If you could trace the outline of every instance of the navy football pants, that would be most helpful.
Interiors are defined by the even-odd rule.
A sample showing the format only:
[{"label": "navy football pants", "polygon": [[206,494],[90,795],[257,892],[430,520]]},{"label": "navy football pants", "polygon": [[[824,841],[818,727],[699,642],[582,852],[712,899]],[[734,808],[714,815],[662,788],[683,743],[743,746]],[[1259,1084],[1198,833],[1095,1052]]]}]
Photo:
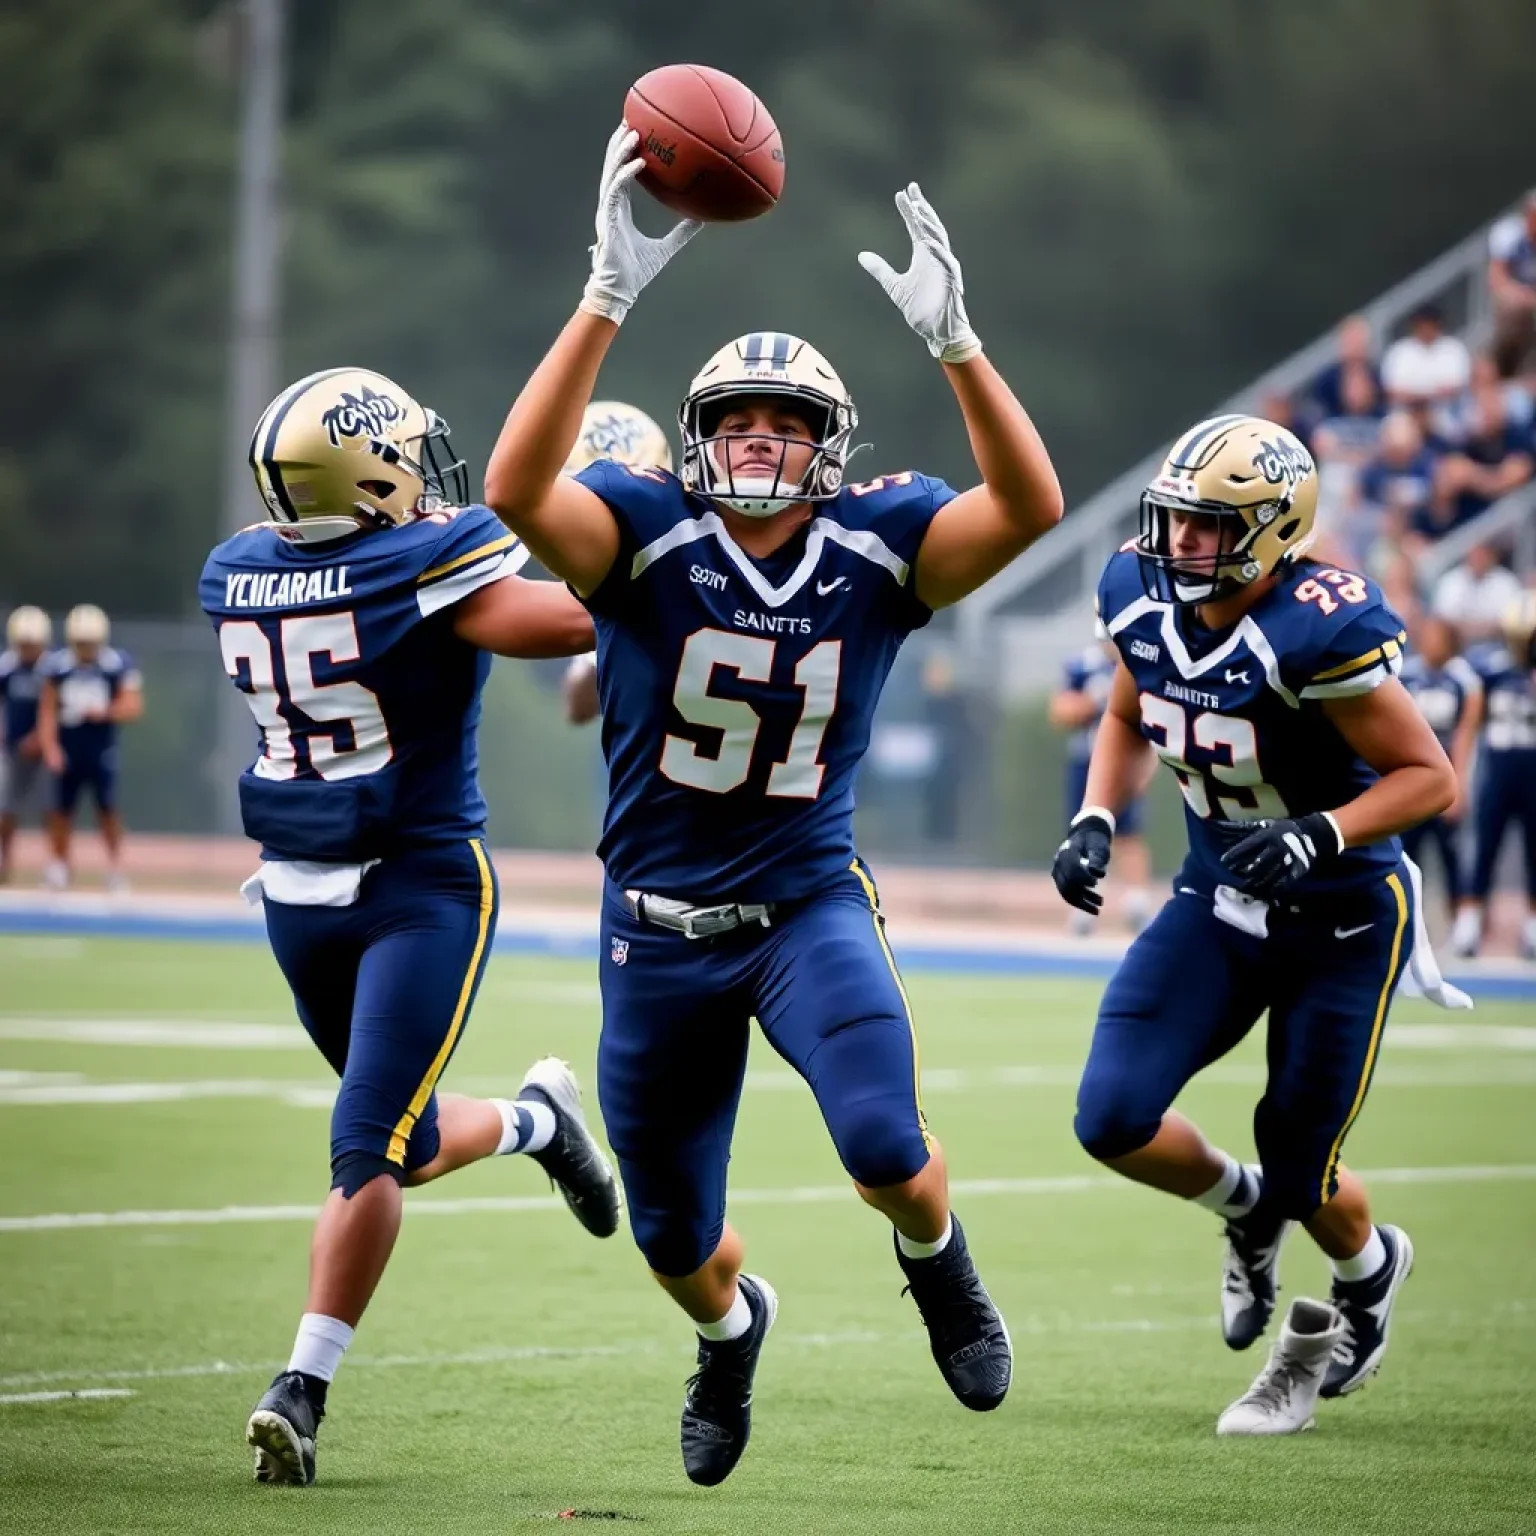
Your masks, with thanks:
[{"label": "navy football pants", "polygon": [[1475,854],[1468,894],[1478,901],[1487,901],[1503,839],[1511,822],[1521,823],[1524,845],[1527,896],[1536,903],[1536,750],[1485,751],[1476,789],[1474,812]]},{"label": "navy football pants", "polygon": [[1403,865],[1366,888],[1308,901],[1302,911],[1271,907],[1267,939],[1248,935],[1216,917],[1209,897],[1179,892],[1133,943],[1105,993],[1079,1091],[1075,1129],[1082,1144],[1096,1159],[1114,1159],[1146,1146],[1187,1081],[1236,1046],[1268,1009],[1267,1086],[1254,1114],[1254,1134],[1268,1202],[1287,1218],[1307,1219],[1336,1192],[1339,1151],[1366,1097],[1392,993],[1413,944],[1413,894]]},{"label": "navy football pants", "polygon": [[435,1086],[462,1034],[485,966],[495,928],[498,894],[496,879],[481,841],[475,840],[410,851],[381,862],[364,875],[359,899],[349,907],[292,906],[266,900],[264,908],[271,948],[291,988],[303,1025],[341,1081],[331,1123],[331,1165],[354,1153],[382,1158],[405,1173],[432,1161],[439,1148]]},{"label": "navy football pants", "polygon": [[117,764],[117,747],[113,745],[103,748],[65,750],[65,767],[54,781],[55,809],[63,815],[73,816],[83,793],[88,790],[99,812],[112,813],[116,806]]},{"label": "navy football pants", "polygon": [[773,926],[749,925],[711,939],[694,939],[635,920],[611,882],[604,893],[601,962],[603,1025],[598,1057],[598,1088],[606,1131],[619,1163],[633,1235],[652,1270],[676,1278],[696,1271],[717,1247],[723,1231],[730,1145],[747,1059],[750,1020],[755,1015],[770,1045],[811,1087],[846,1172],[866,1187],[903,1183],[921,1171],[930,1155],[918,1098],[916,1043],[904,990],[885,939],[873,884],[857,864],[835,887],[776,915]]}]

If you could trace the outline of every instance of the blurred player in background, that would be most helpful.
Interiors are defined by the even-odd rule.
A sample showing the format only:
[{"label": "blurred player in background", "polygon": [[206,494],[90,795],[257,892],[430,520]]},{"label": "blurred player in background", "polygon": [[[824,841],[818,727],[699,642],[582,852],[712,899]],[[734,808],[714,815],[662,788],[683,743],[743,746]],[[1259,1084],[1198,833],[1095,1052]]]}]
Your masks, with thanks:
[{"label": "blurred player in background", "polygon": [[1400,834],[1405,854],[1422,867],[1421,849],[1427,838],[1437,847],[1444,875],[1447,899],[1454,914],[1463,897],[1465,884],[1459,835],[1470,796],[1474,751],[1484,712],[1483,686],[1477,672],[1461,654],[1458,632],[1447,620],[1429,613],[1411,625],[1413,647],[1404,660],[1400,678],[1453,764],[1458,784],[1456,800],[1445,812]]},{"label": "blurred player in background", "polygon": [[47,787],[47,772],[38,722],[42,683],[40,665],[52,641],[52,623],[44,610],[31,605],[15,608],[6,621],[6,649],[0,653],[0,885],[13,878],[12,855],[14,839],[22,809]]},{"label": "blurred player in background", "polygon": [[261,846],[263,863],[244,891],[263,904],[269,940],[306,1030],[341,1081],[331,1121],[331,1187],[313,1236],[307,1301],[290,1358],[247,1422],[259,1481],[309,1484],[315,1477],[315,1438],[332,1378],[388,1262],[402,1219],[402,1185],[419,1185],[489,1156],[526,1153],[542,1166],[586,1229],[606,1237],[618,1227],[617,1185],[585,1123],[574,1075],[554,1057],[534,1063],[513,1100],[437,1095],[437,1084],[464,1032],[497,922],[497,883],[484,843],[486,808],[477,780],[477,728],[490,654],[566,656],[592,645],[592,627],[582,607],[559,585],[516,576],[528,553],[484,507],[467,506],[465,466],[449,454],[447,426],[391,380],[366,370],[338,367],[305,377],[276,397],[255,428],[250,457],[270,521],[242,530],[212,551],[200,580],[200,600],[216,629],[225,669],[259,724],[259,755],[238,781],[244,831]]},{"label": "blurred player in background", "polygon": [[[1221,1328],[1228,1347],[1246,1350],[1265,1331],[1275,1304],[1279,1250],[1292,1223],[1301,1222],[1333,1263],[1332,1305],[1293,1309],[1265,1373],[1217,1424],[1221,1434],[1287,1433],[1309,1427],[1314,1401],[1355,1391],[1382,1363],[1396,1293],[1412,1266],[1413,1248],[1400,1228],[1375,1225],[1363,1185],[1338,1159],[1370,1085],[1389,1001],[1411,953],[1422,991],[1442,1002],[1469,1005],[1441,981],[1417,919],[1417,870],[1403,858],[1397,834],[1442,812],[1455,799],[1455,776],[1444,752],[1398,679],[1403,626],[1368,579],[1308,560],[1319,486],[1308,450],[1287,430],[1259,418],[1226,415],[1197,424],[1178,441],[1142,497],[1140,538],[1111,558],[1099,583],[1099,612],[1122,657],[1091,760],[1085,797],[1052,869],[1065,900],[1095,911],[1119,812],[1137,792],[1154,751],[1183,789],[1190,850],[1171,899],[1131,947],[1105,992],[1079,1090],[1075,1130],[1086,1151],[1124,1176],[1207,1207],[1227,1223]],[[1171,1106],[1189,1079],[1238,1044],[1267,1009],[1268,1082],[1253,1119],[1259,1165],[1245,1168]]]},{"label": "blurred player in background", "polygon": [[1536,959],[1536,590],[1524,592],[1505,617],[1503,642],[1475,650],[1470,657],[1481,676],[1485,701],[1473,810],[1474,856],[1466,900],[1458,913],[1451,944],[1458,955],[1475,956],[1482,943],[1486,907],[1507,831],[1518,822],[1523,842],[1527,907],[1520,938],[1520,952],[1525,959]]},{"label": "blurred player in background", "polygon": [[[1065,777],[1066,820],[1070,820],[1084,803],[1089,760],[1098,725],[1107,703],[1119,653],[1099,622],[1094,643],[1066,663],[1062,688],[1050,699],[1049,718],[1055,728],[1068,732]],[[1117,820],[1116,851],[1126,888],[1123,900],[1123,918],[1133,935],[1144,927],[1151,911],[1151,855],[1143,834],[1144,800],[1139,794],[1128,803]],[[1093,916],[1073,909],[1070,922],[1073,933],[1084,935],[1092,930]]]},{"label": "blurred player in background", "polygon": [[[637,468],[653,467],[668,471],[673,467],[671,448],[661,427],[647,413],[622,402],[594,401],[585,409],[579,434],[562,472],[574,476],[598,460],[607,460]],[[562,681],[562,696],[567,722],[584,726],[599,714],[596,653],[592,652],[573,658]]]},{"label": "blurred player in background", "polygon": [[574,478],[562,474],[604,357],[637,294],[699,228],[686,222],[658,241],[639,233],[630,208],[638,137],[621,126],[611,141],[601,183],[593,268],[582,302],[515,402],[487,468],[487,500],[548,567],[582,594],[599,628],[599,685],[611,790],[600,851],[607,873],[602,918],[599,1096],[626,1190],[631,1228],[652,1272],[698,1329],[698,1370],[689,1383],[680,1427],[684,1468],[694,1482],[714,1485],[731,1473],[748,1441],[754,1372],[778,1302],[766,1280],[741,1273],[743,1245],[725,1220],[727,1163],[754,1015],[774,1049],[807,1080],[857,1192],[894,1224],[894,1247],[946,1384],[968,1408],[996,1408],[1012,1377],[1009,1338],[950,1213],[944,1160],[921,1115],[913,1026],[870,876],[853,848],[852,785],[881,689],[904,637],[992,576],[1058,520],[1062,497],[1046,451],[1023,409],[985,356],[965,314],[959,268],[939,219],[913,185],[896,199],[914,246],[910,269],[899,275],[870,252],[859,257],[946,369],[984,482],[962,493],[911,471],[843,484],[857,413],[836,371],[802,339],[759,330],[726,345],[705,363],[683,403],[680,475],[599,461]]},{"label": "blurred player in background", "polygon": [[108,859],[107,889],[117,891],[127,888],[122,866],[123,825],[117,809],[118,727],[140,719],[143,709],[142,681],[129,654],[111,645],[109,617],[96,605],[82,603],[67,613],[64,629],[65,646],[50,653],[41,664],[43,682],[39,722],[44,759],[57,776],[54,807],[47,819],[51,856],[43,878],[50,889],[64,889],[70,881],[69,856],[74,817],[82,792],[90,790]]}]

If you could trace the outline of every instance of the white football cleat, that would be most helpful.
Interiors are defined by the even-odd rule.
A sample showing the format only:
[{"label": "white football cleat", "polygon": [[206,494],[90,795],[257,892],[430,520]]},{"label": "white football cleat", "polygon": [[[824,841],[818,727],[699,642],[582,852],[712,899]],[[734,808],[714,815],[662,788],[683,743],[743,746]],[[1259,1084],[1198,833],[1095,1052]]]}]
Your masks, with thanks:
[{"label": "white football cleat", "polygon": [[1344,1334],[1344,1318],[1332,1305],[1304,1298],[1293,1301],[1267,1363],[1246,1393],[1223,1412],[1215,1429],[1219,1436],[1291,1434],[1313,1428],[1313,1413],[1334,1348]]},{"label": "white football cleat", "polygon": [[62,860],[53,859],[46,865],[42,881],[44,888],[53,891],[64,891],[71,881],[68,867]]},{"label": "white football cleat", "polygon": [[1476,956],[1481,945],[1483,934],[1483,913],[1480,907],[1464,907],[1455,917],[1450,942],[1452,953],[1461,958],[1471,958]]}]

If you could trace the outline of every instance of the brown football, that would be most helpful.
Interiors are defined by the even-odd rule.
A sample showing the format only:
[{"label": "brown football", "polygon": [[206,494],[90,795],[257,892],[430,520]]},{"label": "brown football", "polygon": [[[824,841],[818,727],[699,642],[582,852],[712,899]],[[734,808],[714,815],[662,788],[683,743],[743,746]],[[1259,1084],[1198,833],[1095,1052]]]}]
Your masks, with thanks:
[{"label": "brown football", "polygon": [[780,133],[765,106],[746,85],[725,72],[703,65],[673,64],[650,71],[632,85],[624,103],[623,120],[640,135],[639,152],[647,164],[637,180],[664,205],[690,217],[708,221],[739,221],[757,217],[773,208],[782,192],[785,164]]}]

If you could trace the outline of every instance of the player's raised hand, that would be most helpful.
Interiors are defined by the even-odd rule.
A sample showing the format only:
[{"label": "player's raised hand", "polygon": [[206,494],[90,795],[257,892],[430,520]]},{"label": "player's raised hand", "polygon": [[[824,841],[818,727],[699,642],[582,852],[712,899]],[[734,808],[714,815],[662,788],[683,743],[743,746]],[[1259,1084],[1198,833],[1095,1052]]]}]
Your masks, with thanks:
[{"label": "player's raised hand", "polygon": [[983,348],[966,315],[963,300],[963,277],[942,222],[915,182],[895,195],[896,205],[912,241],[912,258],[906,270],[898,273],[881,257],[872,251],[859,252],[859,263],[879,282],[915,333],[924,340],[933,356],[947,363],[964,363],[979,354]]},{"label": "player's raised hand", "polygon": [[1114,825],[1105,811],[1090,807],[1078,813],[1071,824],[1066,840],[1059,846],[1053,861],[1051,875],[1060,895],[1071,906],[1090,915],[1097,915],[1103,905],[1103,894],[1097,887],[1106,874],[1109,865]]},{"label": "player's raised hand", "polygon": [[596,219],[596,243],[591,247],[592,269],[579,308],[621,324],[639,293],[703,226],[698,220],[684,219],[660,240],[644,235],[635,224],[632,206],[634,180],[645,164],[636,153],[640,135],[622,122],[609,141],[603,166]]}]

